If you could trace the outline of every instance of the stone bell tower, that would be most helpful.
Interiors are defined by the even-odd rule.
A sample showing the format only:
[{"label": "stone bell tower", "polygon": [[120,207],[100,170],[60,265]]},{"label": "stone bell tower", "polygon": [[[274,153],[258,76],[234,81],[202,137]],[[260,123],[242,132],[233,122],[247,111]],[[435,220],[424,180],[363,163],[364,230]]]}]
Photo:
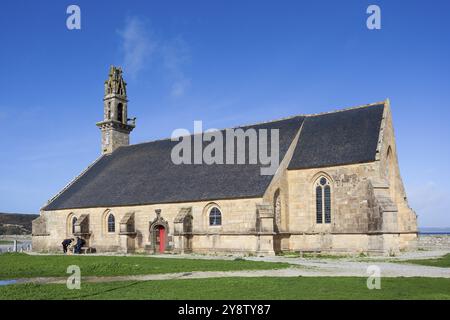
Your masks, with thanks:
[{"label": "stone bell tower", "polygon": [[127,102],[126,83],[123,78],[122,73],[122,68],[111,66],[110,69],[108,78],[105,82],[104,105],[104,120],[95,124],[101,129],[102,135],[102,154],[110,154],[119,147],[129,145],[129,134],[135,127],[135,118],[131,119],[128,119],[127,114]]}]

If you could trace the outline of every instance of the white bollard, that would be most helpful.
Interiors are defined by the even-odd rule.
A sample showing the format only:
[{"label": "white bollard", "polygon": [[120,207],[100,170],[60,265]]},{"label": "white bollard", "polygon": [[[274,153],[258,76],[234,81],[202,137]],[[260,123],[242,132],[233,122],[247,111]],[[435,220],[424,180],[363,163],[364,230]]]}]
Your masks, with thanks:
[{"label": "white bollard", "polygon": [[17,252],[17,240],[14,240],[13,251],[16,252]]}]

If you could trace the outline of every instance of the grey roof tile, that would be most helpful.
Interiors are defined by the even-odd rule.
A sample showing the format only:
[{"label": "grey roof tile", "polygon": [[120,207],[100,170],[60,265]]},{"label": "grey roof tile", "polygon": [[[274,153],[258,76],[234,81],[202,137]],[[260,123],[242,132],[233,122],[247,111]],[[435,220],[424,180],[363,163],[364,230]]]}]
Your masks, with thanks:
[{"label": "grey roof tile", "polygon": [[[60,209],[117,206],[162,203],[197,201],[214,199],[258,197],[263,194],[273,176],[264,176],[260,174],[260,164],[240,164],[208,165],[204,164],[178,165],[173,164],[171,160],[171,149],[179,142],[174,142],[168,139],[133,145],[119,148],[110,155],[104,156],[71,185],[42,209],[47,211]],[[279,129],[280,140],[279,149],[281,161],[300,127],[304,117],[298,116],[287,119],[259,124],[241,128],[268,129]]]},{"label": "grey roof tile", "polygon": [[374,161],[375,159],[384,107],[384,104],[380,104],[314,116],[310,116],[305,119],[298,143],[288,169],[299,169],[314,168],[359,163]]}]

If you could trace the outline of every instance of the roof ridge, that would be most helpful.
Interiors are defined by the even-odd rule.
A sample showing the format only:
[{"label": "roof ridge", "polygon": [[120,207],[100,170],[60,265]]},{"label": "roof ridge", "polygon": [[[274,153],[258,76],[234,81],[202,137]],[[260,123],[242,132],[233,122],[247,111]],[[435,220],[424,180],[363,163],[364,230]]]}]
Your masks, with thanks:
[{"label": "roof ridge", "polygon": [[327,114],[338,113],[353,110],[371,107],[379,105],[384,105],[387,103],[388,99],[385,100],[372,103],[354,106],[341,109],[334,110],[330,111],[312,114],[308,114],[304,116],[308,117],[313,117]]},{"label": "roof ridge", "polygon": [[[298,117],[302,117],[306,118],[335,113],[343,112],[357,109],[370,107],[383,104],[383,105],[387,103],[388,99],[372,103],[354,106],[325,112],[309,114],[298,114],[290,116],[280,118],[272,120],[262,121],[253,123],[245,124],[233,127],[229,127],[220,129],[215,129],[215,131],[221,131],[229,129],[235,129],[245,127],[253,126],[270,123],[288,120]],[[167,138],[163,138],[145,141],[120,147],[117,149],[131,147],[144,144],[169,140],[173,139],[169,137]],[[188,136],[194,135],[196,133],[192,133]],[[204,133],[207,131],[203,131],[200,133]],[[206,130],[211,130],[210,128]]]},{"label": "roof ridge", "polygon": [[[294,115],[277,119],[273,120],[264,121],[241,125],[233,127],[229,127],[218,129],[213,128],[215,132],[216,131],[221,131],[229,129],[235,129],[244,127],[255,126],[257,125],[270,123],[288,120],[298,117],[306,117],[306,115],[300,115]],[[122,146],[117,149],[122,148],[130,147],[138,145],[156,142],[160,141],[171,140],[170,136],[169,138],[163,138],[146,141],[128,145],[129,146]],[[194,135],[199,133],[192,133],[188,136],[190,136]],[[202,131],[201,133],[206,133],[206,131]],[[206,129],[209,130],[213,130],[211,129]]]}]

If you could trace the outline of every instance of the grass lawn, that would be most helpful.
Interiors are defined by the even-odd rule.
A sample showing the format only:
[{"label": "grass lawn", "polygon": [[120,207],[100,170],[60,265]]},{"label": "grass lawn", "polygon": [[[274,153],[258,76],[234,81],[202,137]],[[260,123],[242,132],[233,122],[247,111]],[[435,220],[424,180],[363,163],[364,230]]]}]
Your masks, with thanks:
[{"label": "grass lawn", "polygon": [[250,270],[279,269],[291,266],[286,263],[275,263],[251,261],[241,260],[243,259],[233,260],[183,259],[175,258],[160,258],[144,256],[134,256],[130,257],[118,256],[100,256],[78,255],[66,256],[62,255],[48,256],[34,256],[21,253],[6,253],[0,255],[0,279],[12,279],[38,277],[65,277],[69,275],[66,272],[68,266],[72,265],[76,265],[80,267],[82,276],[106,276],[150,274],[184,272],[199,271],[217,271]]},{"label": "grass lawn", "polygon": [[13,244],[13,241],[9,240],[0,240],[0,245],[8,245]]},{"label": "grass lawn", "polygon": [[437,299],[450,299],[450,279],[438,278],[381,278],[381,290],[369,290],[366,286],[366,278],[346,277],[300,277],[290,278],[263,277],[259,278],[226,278],[167,280],[136,282],[81,283],[81,290],[68,290],[65,285],[46,285],[30,284],[12,285],[0,287],[0,299],[160,299],[230,299],[239,300],[262,299],[282,299],[286,300],[295,299]]},{"label": "grass lawn", "polygon": [[401,262],[423,265],[428,266],[443,267],[450,268],[450,254],[446,254],[445,256],[439,258],[431,259],[415,260],[409,260],[403,261]]}]

